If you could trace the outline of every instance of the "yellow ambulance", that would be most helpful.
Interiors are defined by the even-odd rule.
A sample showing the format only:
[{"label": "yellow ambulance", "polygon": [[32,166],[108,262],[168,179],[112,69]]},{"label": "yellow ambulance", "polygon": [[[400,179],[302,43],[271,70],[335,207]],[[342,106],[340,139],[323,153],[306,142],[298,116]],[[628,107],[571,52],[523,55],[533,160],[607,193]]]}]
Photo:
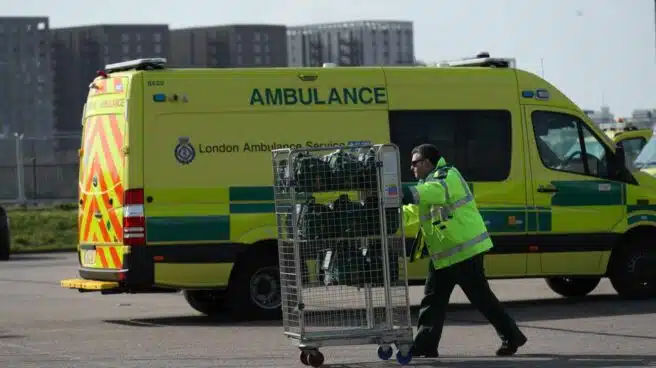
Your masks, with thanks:
[{"label": "yellow ambulance", "polygon": [[[656,177],[656,134],[653,134],[633,163],[636,168],[655,177]],[[653,129],[656,130],[656,127]]]},{"label": "yellow ambulance", "polygon": [[603,131],[617,144],[622,145],[625,153],[627,164],[633,164],[636,159],[653,135],[653,132],[651,128],[644,128],[640,129],[636,127],[627,127],[616,129],[610,128]]},{"label": "yellow ambulance", "polygon": [[[609,277],[618,293],[626,298],[648,298],[656,295],[656,178],[626,166],[624,152],[557,88],[535,74],[515,68],[514,60],[483,55],[475,58],[444,63],[434,67],[355,67],[182,69],[168,68],[165,59],[142,59],[107,65],[92,82],[83,114],[79,180],[79,277],[61,280],[61,287],[106,293],[182,292],[192,308],[210,316],[228,310],[244,318],[280,317],[280,291],[272,184],[273,180],[271,150],[282,147],[313,147],[392,142],[402,150],[403,181],[411,185],[410,150],[419,143],[433,142],[469,181],[495,243],[484,264],[489,278],[544,278],[555,292],[565,296],[582,296],[592,291],[603,277]],[[407,273],[412,284],[423,283],[427,274],[427,260],[410,263]],[[405,233],[413,237],[417,229],[406,229]]]}]

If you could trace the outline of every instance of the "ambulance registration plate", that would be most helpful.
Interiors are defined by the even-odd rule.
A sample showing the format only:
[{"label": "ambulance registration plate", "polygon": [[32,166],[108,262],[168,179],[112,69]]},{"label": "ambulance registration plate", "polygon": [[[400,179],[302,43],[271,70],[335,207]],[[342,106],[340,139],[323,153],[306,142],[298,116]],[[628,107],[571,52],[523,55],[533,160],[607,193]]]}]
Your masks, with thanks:
[{"label": "ambulance registration plate", "polygon": [[82,251],[81,255],[82,265],[85,267],[93,267],[95,266],[96,254],[96,250],[94,249],[87,249]]}]

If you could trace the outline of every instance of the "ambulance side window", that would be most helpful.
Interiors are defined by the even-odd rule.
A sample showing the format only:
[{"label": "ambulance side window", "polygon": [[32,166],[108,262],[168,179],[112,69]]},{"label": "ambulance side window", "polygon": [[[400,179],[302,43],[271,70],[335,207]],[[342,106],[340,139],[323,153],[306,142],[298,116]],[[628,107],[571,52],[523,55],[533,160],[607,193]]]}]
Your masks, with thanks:
[{"label": "ambulance side window", "polygon": [[535,139],[540,158],[544,166],[552,170],[567,172],[604,178],[608,176],[608,166],[607,162],[608,152],[607,148],[579,118],[569,114],[549,111],[534,111],[531,116]]},{"label": "ambulance side window", "polygon": [[510,172],[512,152],[511,131],[511,112],[504,110],[426,110],[406,111],[391,111],[389,115],[390,133],[391,141],[399,146],[401,157],[402,181],[407,182],[416,181],[410,170],[410,153],[415,146],[424,143],[435,144],[447,161],[457,167],[468,182],[497,182],[506,180]]}]

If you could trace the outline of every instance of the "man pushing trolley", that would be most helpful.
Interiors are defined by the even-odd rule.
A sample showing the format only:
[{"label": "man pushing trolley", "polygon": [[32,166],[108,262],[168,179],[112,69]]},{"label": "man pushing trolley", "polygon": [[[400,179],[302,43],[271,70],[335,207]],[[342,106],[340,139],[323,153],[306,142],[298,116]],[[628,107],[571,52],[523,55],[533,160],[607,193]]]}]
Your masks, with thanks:
[{"label": "man pushing trolley", "polygon": [[396,359],[402,365],[410,363],[413,339],[406,267],[406,252],[402,210],[399,150],[394,144],[381,144],[298,149],[280,149],[272,151],[274,174],[275,209],[277,220],[283,326],[285,335],[301,349],[300,359],[303,364],[318,367],[325,363],[320,347],[352,345],[378,344],[378,357],[386,361],[393,356],[393,346],[397,348]]},{"label": "man pushing trolley", "polygon": [[423,144],[412,149],[411,170],[420,183],[403,189],[404,221],[406,225],[420,225],[411,254],[411,262],[425,253],[429,258],[429,271],[418,319],[418,331],[411,353],[416,357],[439,357],[438,346],[441,338],[447,305],[455,285],[459,285],[474,306],[492,323],[503,343],[496,353],[500,356],[514,355],[528,340],[503,308],[490,288],[485,276],[484,265],[484,254],[494,246],[471,191],[461,173],[441,156],[436,146],[429,144]]}]

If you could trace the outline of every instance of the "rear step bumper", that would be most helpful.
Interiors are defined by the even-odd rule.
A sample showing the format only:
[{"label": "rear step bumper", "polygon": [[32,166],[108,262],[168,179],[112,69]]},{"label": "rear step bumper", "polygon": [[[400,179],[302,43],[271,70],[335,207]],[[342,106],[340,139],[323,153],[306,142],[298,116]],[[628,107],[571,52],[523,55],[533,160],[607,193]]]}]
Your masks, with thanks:
[{"label": "rear step bumper", "polygon": [[145,293],[176,293],[180,290],[174,289],[153,287],[150,282],[146,283],[133,284],[133,282],[126,283],[129,269],[97,269],[80,267],[79,270],[79,278],[64,279],[60,281],[61,288],[75,289],[81,292],[99,292],[103,294]]},{"label": "rear step bumper", "polygon": [[159,293],[176,293],[180,291],[176,289],[150,288],[144,288],[136,289],[130,288],[118,282],[97,280],[93,280],[78,278],[72,278],[70,279],[65,279],[60,281],[60,286],[63,288],[77,290],[80,292],[99,292],[102,294],[123,294],[128,293],[132,294],[141,293],[146,293],[150,294]]},{"label": "rear step bumper", "polygon": [[63,288],[76,289],[82,292],[91,292],[95,291],[106,292],[112,290],[120,290],[121,288],[120,284],[117,282],[94,280],[91,280],[76,278],[71,279],[60,280],[60,286]]}]

